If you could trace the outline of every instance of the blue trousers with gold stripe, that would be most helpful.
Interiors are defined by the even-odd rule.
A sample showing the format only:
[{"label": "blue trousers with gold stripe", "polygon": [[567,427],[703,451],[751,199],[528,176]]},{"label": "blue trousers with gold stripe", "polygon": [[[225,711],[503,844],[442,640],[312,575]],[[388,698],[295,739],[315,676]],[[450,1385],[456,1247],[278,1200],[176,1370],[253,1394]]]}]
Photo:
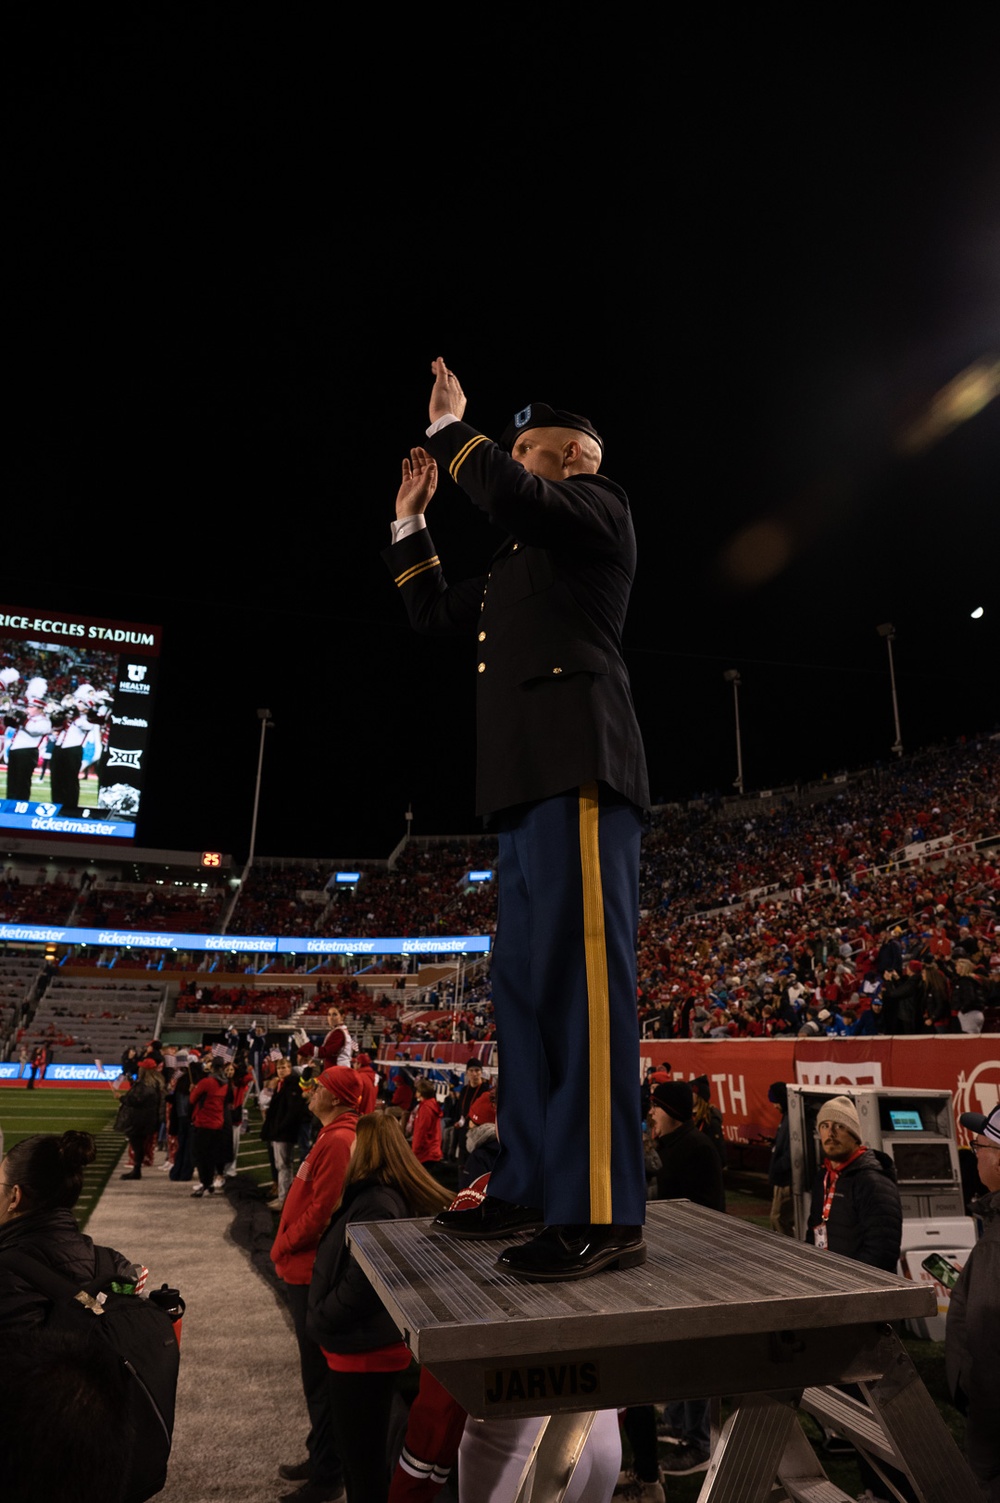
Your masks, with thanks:
[{"label": "blue trousers with gold stripe", "polygon": [[636,968],[640,815],[635,806],[594,782],[505,817],[499,822],[498,923],[491,969],[498,1042],[498,1134],[502,1149],[490,1180],[490,1192],[511,1202],[542,1207],[547,1225],[590,1223],[643,1224],[646,1202],[640,1111]]}]

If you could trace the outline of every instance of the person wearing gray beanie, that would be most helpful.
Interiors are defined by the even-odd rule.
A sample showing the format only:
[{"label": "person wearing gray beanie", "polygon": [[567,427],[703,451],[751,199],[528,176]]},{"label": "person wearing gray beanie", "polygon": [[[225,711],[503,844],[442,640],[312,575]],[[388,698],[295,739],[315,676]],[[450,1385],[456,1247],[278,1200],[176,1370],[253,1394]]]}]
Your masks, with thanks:
[{"label": "person wearing gray beanie", "polygon": [[856,1107],[849,1097],[841,1095],[830,1099],[821,1106],[817,1122],[819,1129],[825,1123],[835,1123],[847,1129],[859,1145],[863,1139],[863,1133]]},{"label": "person wearing gray beanie", "polygon": [[847,1096],[837,1096],[821,1104],[817,1114],[817,1129],[823,1158],[814,1184],[806,1240],[817,1247],[895,1273],[900,1255],[902,1228],[902,1208],[892,1159],[863,1145],[863,1132],[855,1105]]}]

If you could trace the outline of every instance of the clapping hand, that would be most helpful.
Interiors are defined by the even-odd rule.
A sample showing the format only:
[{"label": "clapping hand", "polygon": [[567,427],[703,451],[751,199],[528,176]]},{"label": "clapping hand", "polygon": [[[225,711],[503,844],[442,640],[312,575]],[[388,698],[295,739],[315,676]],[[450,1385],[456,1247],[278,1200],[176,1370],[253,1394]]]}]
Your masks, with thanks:
[{"label": "clapping hand", "polygon": [[457,376],[450,372],[442,357],[438,357],[431,363],[435,379],[430,398],[429,415],[431,424],[447,414],[462,419],[466,406],[466,398]]},{"label": "clapping hand", "polygon": [[433,457],[423,449],[418,447],[410,450],[410,457],[402,460],[402,478],[396,501],[396,520],[422,514],[435,493],[437,482],[437,464]]}]

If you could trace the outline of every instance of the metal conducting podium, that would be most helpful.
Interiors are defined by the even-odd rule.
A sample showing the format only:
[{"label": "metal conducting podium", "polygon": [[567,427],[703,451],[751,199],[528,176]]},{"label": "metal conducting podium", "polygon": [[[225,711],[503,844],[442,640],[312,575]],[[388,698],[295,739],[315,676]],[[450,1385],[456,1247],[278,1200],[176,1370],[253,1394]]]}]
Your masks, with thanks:
[{"label": "metal conducting podium", "polygon": [[[774,1503],[782,1497],[802,1503],[840,1503],[848,1497],[828,1480],[797,1419],[799,1404],[851,1439],[878,1467],[887,1463],[906,1474],[922,1503],[976,1503],[982,1494],[890,1323],[935,1313],[935,1291],[684,1201],[668,1201],[648,1206],[646,1265],[566,1283],[530,1285],[498,1272],[493,1263],[505,1243],[460,1241],[435,1232],[427,1219],[355,1224],[349,1232],[352,1250],[415,1355],[474,1418],[549,1415],[522,1482],[519,1498],[537,1503],[559,1503],[596,1410],[677,1399],[726,1397],[731,1404],[698,1503]],[[865,1403],[827,1385],[858,1384]]]}]

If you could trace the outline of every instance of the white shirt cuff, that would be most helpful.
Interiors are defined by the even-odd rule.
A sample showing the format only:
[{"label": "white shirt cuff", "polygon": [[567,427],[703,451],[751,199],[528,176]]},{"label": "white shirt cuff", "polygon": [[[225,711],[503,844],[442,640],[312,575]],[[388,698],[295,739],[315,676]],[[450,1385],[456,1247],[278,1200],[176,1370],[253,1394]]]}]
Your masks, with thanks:
[{"label": "white shirt cuff", "polygon": [[393,544],[418,531],[426,528],[426,520],[424,514],[418,514],[413,516],[393,521],[391,525],[391,540]]},{"label": "white shirt cuff", "polygon": [[430,438],[445,427],[460,420],[455,414],[445,414],[430,425],[426,430],[426,436]]}]

